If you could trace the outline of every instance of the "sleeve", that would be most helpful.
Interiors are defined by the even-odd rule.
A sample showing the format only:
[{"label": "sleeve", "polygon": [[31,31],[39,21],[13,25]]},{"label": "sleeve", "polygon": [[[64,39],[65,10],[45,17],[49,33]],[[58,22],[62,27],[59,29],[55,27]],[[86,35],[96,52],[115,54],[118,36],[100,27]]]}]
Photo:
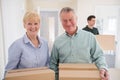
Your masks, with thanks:
[{"label": "sleeve", "polygon": [[47,64],[46,62],[47,66],[48,67],[49,67],[50,57],[49,52],[49,48],[47,43]]},{"label": "sleeve", "polygon": [[9,47],[8,52],[8,62],[5,68],[5,72],[6,71],[14,69],[17,69],[18,67],[21,55],[21,50],[19,46],[21,46],[16,42],[15,42]]},{"label": "sleeve", "polygon": [[92,36],[91,37],[91,51],[90,51],[92,59],[92,62],[94,62],[98,68],[99,69],[104,69],[108,70],[106,62],[105,57],[102,50],[99,45],[94,35]]},{"label": "sleeve", "polygon": [[56,80],[58,80],[59,76],[59,72],[58,68],[59,62],[59,54],[57,49],[54,43],[52,50],[50,60],[50,69],[54,70],[55,72],[55,76]]}]

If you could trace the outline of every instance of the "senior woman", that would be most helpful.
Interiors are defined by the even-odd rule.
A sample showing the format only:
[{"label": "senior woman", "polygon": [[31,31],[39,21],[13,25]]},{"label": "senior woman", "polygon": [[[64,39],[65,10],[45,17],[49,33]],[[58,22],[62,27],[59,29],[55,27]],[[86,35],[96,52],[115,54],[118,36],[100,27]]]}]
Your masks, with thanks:
[{"label": "senior woman", "polygon": [[29,11],[31,12],[26,12],[26,14],[24,16],[23,21],[24,27],[26,31],[25,35],[21,38],[13,42],[11,46],[9,47],[8,54],[8,62],[5,69],[6,71],[14,69],[29,68],[43,67],[48,66],[49,62],[49,52],[48,45],[47,41],[42,38],[38,36],[38,34],[40,27],[40,18],[39,14],[38,14],[35,12]]}]

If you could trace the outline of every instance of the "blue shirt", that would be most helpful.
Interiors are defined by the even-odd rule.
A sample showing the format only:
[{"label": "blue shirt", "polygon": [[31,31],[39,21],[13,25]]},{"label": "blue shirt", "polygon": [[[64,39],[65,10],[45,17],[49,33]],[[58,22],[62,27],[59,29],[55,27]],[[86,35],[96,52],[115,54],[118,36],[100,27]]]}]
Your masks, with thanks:
[{"label": "blue shirt", "polygon": [[6,67],[6,71],[8,70],[15,69],[26,68],[30,68],[41,67],[48,66],[49,62],[49,51],[47,42],[42,38],[37,37],[39,38],[38,39],[40,43],[38,47],[37,48],[35,47],[27,36],[26,33],[23,37],[17,40],[9,47],[8,54],[8,63]]}]

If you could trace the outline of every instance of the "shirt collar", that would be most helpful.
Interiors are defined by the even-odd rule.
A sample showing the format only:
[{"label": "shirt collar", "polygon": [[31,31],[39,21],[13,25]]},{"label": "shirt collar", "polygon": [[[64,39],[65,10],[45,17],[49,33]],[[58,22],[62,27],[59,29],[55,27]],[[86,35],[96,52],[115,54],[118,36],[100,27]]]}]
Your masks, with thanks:
[{"label": "shirt collar", "polygon": [[25,34],[23,38],[24,38],[24,42],[26,43],[30,43],[30,41],[26,34]]},{"label": "shirt collar", "polygon": [[[34,46],[30,39],[26,36],[28,35],[26,33],[23,38],[24,38],[24,43],[27,43],[25,44],[29,43],[33,46]],[[41,38],[38,36],[37,35],[40,45],[39,43],[38,48],[42,45],[43,41],[39,39]]]},{"label": "shirt collar", "polygon": [[91,30],[95,27],[94,26],[91,28],[89,28],[88,24],[86,27]]},{"label": "shirt collar", "polygon": [[76,31],[72,36],[67,33],[68,32],[65,32],[67,36],[71,37],[74,36],[76,36],[79,30],[78,31],[78,27],[76,28],[77,30]]}]

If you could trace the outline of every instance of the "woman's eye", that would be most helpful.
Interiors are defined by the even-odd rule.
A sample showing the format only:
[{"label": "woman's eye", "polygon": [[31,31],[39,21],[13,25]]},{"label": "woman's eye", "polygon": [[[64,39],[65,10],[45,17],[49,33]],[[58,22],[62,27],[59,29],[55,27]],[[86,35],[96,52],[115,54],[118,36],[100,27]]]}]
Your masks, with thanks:
[{"label": "woman's eye", "polygon": [[36,25],[38,25],[38,23],[33,24]]},{"label": "woman's eye", "polygon": [[28,23],[28,25],[32,25],[32,23]]}]

